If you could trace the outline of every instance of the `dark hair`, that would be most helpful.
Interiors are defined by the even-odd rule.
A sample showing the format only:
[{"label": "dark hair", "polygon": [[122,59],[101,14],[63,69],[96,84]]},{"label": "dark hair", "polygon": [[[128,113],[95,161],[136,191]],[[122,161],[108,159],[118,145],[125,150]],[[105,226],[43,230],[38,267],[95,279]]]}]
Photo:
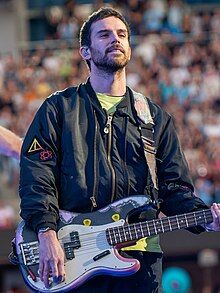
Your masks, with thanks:
[{"label": "dark hair", "polygon": [[83,24],[80,31],[80,37],[79,39],[80,43],[80,47],[82,46],[86,46],[90,47],[91,45],[91,27],[93,23],[99,20],[107,18],[113,16],[121,20],[125,25],[127,29],[128,33],[128,39],[130,42],[130,28],[127,22],[120,12],[114,9],[109,7],[103,7],[96,11],[90,15],[86,21]]}]

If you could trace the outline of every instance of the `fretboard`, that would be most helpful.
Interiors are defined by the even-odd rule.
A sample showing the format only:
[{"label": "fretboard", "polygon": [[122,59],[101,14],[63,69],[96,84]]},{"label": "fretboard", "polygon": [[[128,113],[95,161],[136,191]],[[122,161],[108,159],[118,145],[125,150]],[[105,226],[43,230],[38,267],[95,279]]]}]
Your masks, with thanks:
[{"label": "fretboard", "polygon": [[165,217],[161,218],[143,222],[131,224],[126,224],[122,226],[118,226],[111,228],[106,229],[106,236],[109,244],[114,245],[127,242],[135,241],[144,237],[148,237],[163,233],[195,226],[199,225],[203,225],[212,222],[212,217],[211,210],[202,210],[185,214],[175,215],[177,216]]}]

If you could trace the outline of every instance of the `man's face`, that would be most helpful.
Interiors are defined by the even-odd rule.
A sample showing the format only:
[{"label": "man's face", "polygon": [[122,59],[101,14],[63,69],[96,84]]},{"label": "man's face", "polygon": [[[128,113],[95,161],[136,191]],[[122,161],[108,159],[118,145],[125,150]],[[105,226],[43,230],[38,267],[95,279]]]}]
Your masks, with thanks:
[{"label": "man's face", "polygon": [[110,17],[97,21],[91,25],[91,45],[89,49],[90,51],[90,62],[98,68],[110,72],[115,72],[125,67],[130,59],[131,51],[130,45],[128,39],[128,32],[126,27],[124,23],[119,19],[115,17]]}]

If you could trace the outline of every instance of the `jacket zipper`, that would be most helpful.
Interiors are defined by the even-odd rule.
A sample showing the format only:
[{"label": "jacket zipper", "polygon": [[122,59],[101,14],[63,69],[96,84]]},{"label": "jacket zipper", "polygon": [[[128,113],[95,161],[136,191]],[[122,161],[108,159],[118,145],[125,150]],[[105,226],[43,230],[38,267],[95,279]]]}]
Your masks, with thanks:
[{"label": "jacket zipper", "polygon": [[129,195],[130,188],[128,172],[127,163],[127,144],[126,140],[127,136],[127,120],[125,120],[125,119],[129,118],[127,116],[124,120],[123,125],[123,129],[122,130],[125,136],[124,145],[124,158],[121,163],[122,167],[123,167],[124,181],[124,195]]},{"label": "jacket zipper", "polygon": [[108,115],[107,118],[107,122],[105,127],[104,128],[104,133],[108,135],[107,155],[107,158],[111,172],[112,178],[112,189],[111,198],[111,202],[113,202],[115,196],[116,184],[116,178],[115,171],[112,164],[111,158],[112,140],[112,121],[113,117],[112,115]]},{"label": "jacket zipper", "polygon": [[90,199],[92,203],[91,211],[93,211],[93,209],[97,207],[97,203],[96,199],[97,193],[96,195],[97,191],[97,155],[96,151],[97,141],[97,127],[98,129],[97,122],[95,113],[94,111],[95,121],[95,127],[94,144],[94,178],[93,193],[91,197],[90,198]]}]

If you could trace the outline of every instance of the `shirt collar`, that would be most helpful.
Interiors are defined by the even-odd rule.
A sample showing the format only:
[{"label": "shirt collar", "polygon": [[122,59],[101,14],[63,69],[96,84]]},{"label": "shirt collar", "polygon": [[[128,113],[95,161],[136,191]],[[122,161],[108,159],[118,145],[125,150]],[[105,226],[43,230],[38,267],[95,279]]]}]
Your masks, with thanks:
[{"label": "shirt collar", "polygon": [[[136,124],[138,123],[139,124],[135,108],[134,107],[134,98],[131,89],[128,87],[126,87],[125,99],[124,97],[121,102],[117,105],[117,113],[120,115],[128,116],[133,123]],[[85,82],[85,88],[90,98],[90,100],[95,109],[101,114],[104,114],[104,112],[94,90],[91,85],[90,80],[88,77],[86,84]]]}]

